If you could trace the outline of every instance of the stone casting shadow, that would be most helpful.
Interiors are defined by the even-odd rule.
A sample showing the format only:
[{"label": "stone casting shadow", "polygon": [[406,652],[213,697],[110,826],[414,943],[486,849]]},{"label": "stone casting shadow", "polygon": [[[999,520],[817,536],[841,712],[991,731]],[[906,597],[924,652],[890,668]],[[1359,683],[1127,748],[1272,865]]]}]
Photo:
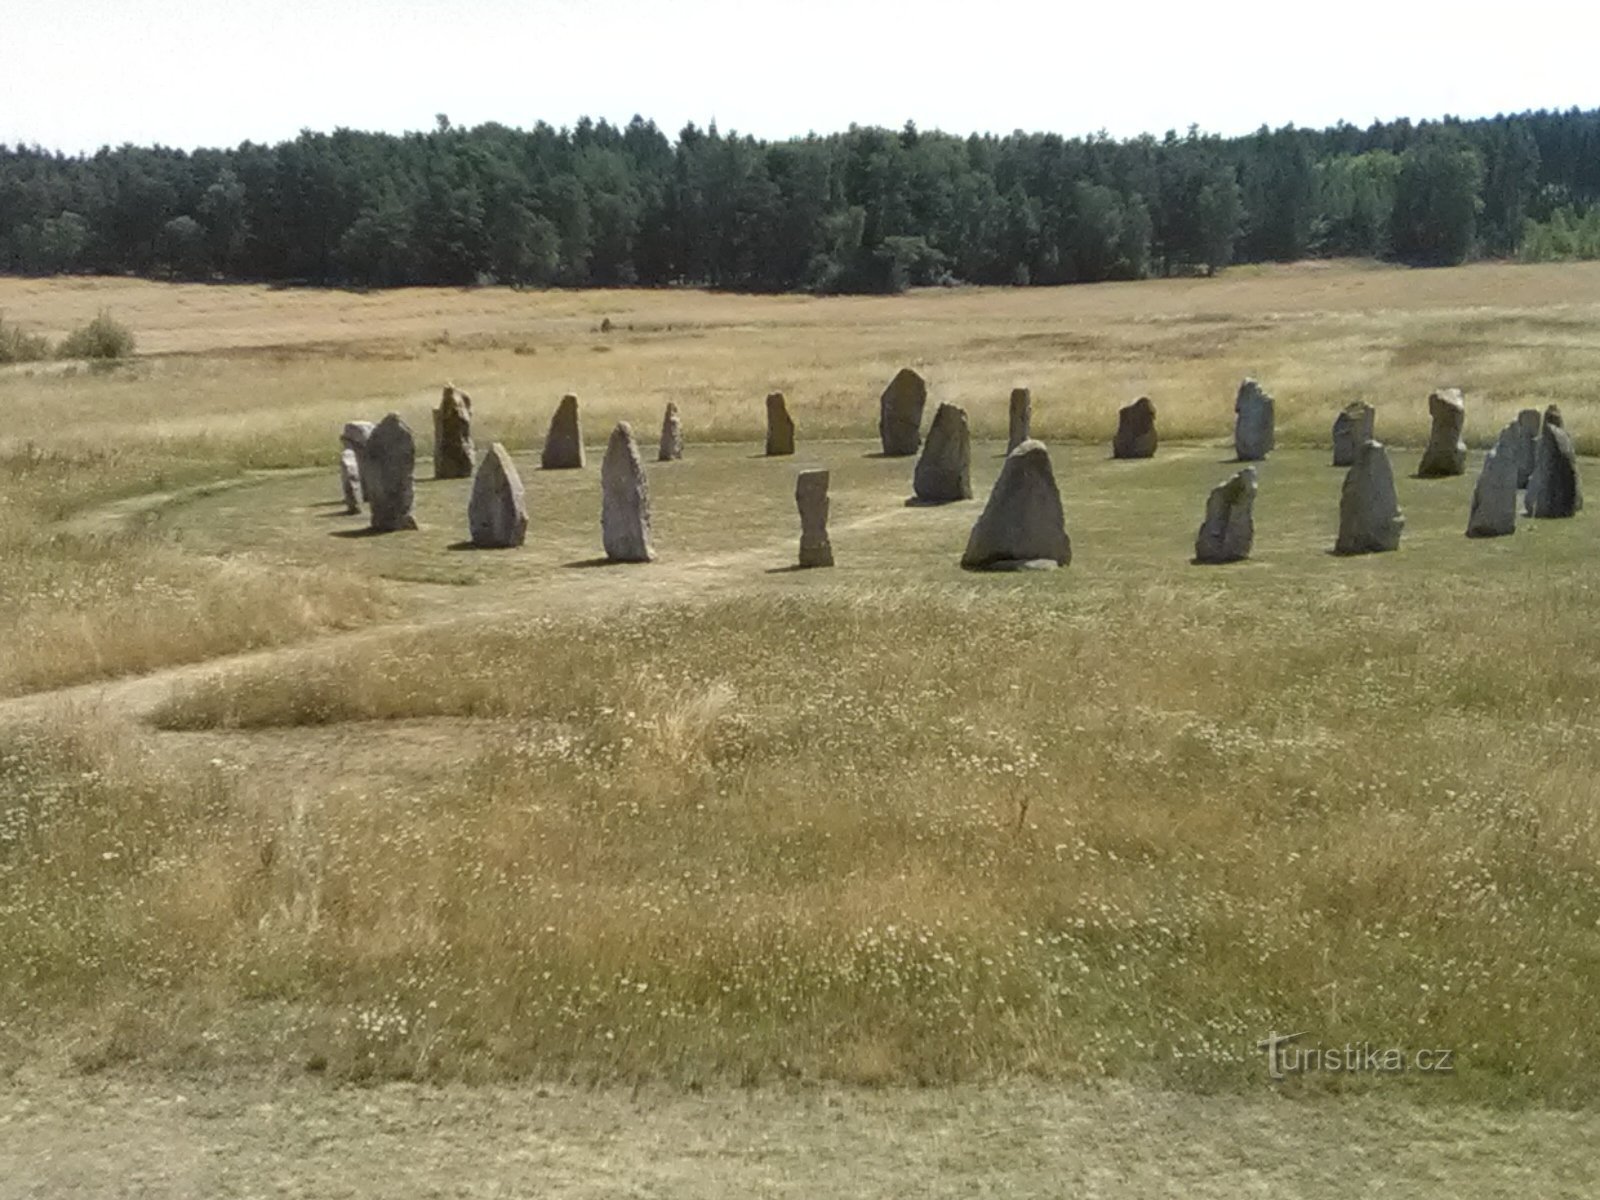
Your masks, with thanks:
[{"label": "stone casting shadow", "polygon": [[340,538],[363,538],[381,536],[388,532],[403,532],[401,531],[390,531],[376,530],[368,526],[362,528],[331,531],[330,536]]},{"label": "stone casting shadow", "polygon": [[614,560],[604,556],[564,563],[563,567],[567,569],[586,569],[642,565],[619,560]]},{"label": "stone casting shadow", "polygon": [[798,564],[791,564],[783,567],[766,568],[764,573],[769,574],[780,574],[806,572],[825,568],[804,567]]},{"label": "stone casting shadow", "polygon": [[460,552],[490,551],[515,549],[519,547],[501,546],[489,546],[481,545],[469,539],[452,543],[445,548],[449,551]]},{"label": "stone casting shadow", "polygon": [[966,498],[946,500],[931,500],[913,496],[905,500],[903,506],[907,508],[939,508],[968,501],[970,497]]}]

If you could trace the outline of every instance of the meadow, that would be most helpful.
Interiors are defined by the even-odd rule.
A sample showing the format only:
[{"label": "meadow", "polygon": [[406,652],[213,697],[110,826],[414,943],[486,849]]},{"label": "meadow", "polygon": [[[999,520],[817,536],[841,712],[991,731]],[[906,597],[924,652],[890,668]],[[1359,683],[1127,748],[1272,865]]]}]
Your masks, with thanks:
[{"label": "meadow", "polygon": [[[1596,533],[1587,513],[1484,543],[1462,536],[1481,452],[1519,408],[1559,403],[1582,455],[1600,452],[1600,265],[1480,265],[1438,272],[1339,264],[1228,271],[1218,278],[1031,291],[960,289],[890,299],[424,290],[366,295],[133,282],[0,280],[6,321],[54,337],[108,306],[139,335],[140,355],[110,368],[51,363],[0,370],[0,946],[0,1064],[306,1072],[347,1080],[972,1084],[1028,1076],[1213,1094],[1261,1089],[1268,1031],[1308,1029],[1317,1042],[1453,1048],[1450,1078],[1308,1075],[1287,1084],[1302,1093],[1384,1090],[1420,1104],[1591,1106],[1600,1088],[1600,864]],[[478,445],[504,441],[524,472],[533,523],[522,551],[465,553],[465,481],[418,482],[419,532],[362,539],[337,504],[337,429],[397,410],[426,443],[427,411],[447,379],[473,395]],[[963,574],[956,559],[1001,460],[1007,394],[1032,387],[1035,433],[1051,446],[1075,553],[1070,568],[1018,577]],[[873,457],[877,392],[905,364],[973,418],[975,502],[908,508],[910,462]],[[598,549],[598,446],[620,418],[651,442],[668,399],[684,414],[686,461],[648,466],[660,562],[589,570]],[[1352,399],[1375,403],[1408,522],[1400,552],[1354,560],[1331,557],[1342,471],[1327,465],[1332,417]],[[1227,476],[1234,390],[1247,374],[1278,398],[1278,451],[1262,466],[1255,555],[1225,569],[1188,563],[1207,489]],[[1412,480],[1432,388],[1466,390],[1468,476]],[[794,471],[832,469],[834,571],[795,572]],[[592,463],[583,473],[536,470],[545,421],[564,391],[580,395]],[[1156,401],[1163,448],[1147,463],[1107,459],[1117,407],[1144,393]],[[791,461],[759,457],[763,396],[786,391],[801,443]]]}]

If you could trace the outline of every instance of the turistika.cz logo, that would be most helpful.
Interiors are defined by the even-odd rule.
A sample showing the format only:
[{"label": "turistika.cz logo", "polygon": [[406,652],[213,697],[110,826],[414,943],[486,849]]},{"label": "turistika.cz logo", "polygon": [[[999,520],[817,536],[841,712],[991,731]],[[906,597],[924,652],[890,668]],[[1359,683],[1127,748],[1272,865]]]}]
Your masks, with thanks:
[{"label": "turistika.cz logo", "polygon": [[1412,1070],[1434,1074],[1453,1074],[1455,1070],[1455,1055],[1452,1049],[1433,1048],[1410,1050],[1398,1047],[1375,1046],[1369,1042],[1347,1043],[1342,1046],[1306,1046],[1298,1043],[1308,1034],[1304,1031],[1291,1034],[1272,1033],[1257,1044],[1257,1049],[1266,1052],[1269,1076],[1274,1080],[1283,1080],[1290,1076],[1318,1072],[1335,1073],[1397,1074]]}]

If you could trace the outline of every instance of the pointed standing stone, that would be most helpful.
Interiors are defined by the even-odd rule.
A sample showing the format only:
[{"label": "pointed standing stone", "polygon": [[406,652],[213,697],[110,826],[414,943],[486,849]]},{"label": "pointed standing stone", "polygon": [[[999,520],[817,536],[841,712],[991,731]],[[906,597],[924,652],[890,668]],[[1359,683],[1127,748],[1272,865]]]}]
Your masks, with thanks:
[{"label": "pointed standing stone", "polygon": [[1336,554],[1351,555],[1397,550],[1405,520],[1399,508],[1391,464],[1383,444],[1369,439],[1357,451],[1356,460],[1345,477],[1341,495],[1339,530],[1335,548]]},{"label": "pointed standing stone", "polygon": [[1119,421],[1112,448],[1113,457],[1119,459],[1140,459],[1153,457],[1157,449],[1156,412],[1155,407],[1148,397],[1142,397],[1119,410]]},{"label": "pointed standing stone", "polygon": [[1464,397],[1459,388],[1436,391],[1429,396],[1429,409],[1432,422],[1430,437],[1417,470],[1418,476],[1426,478],[1448,477],[1463,474],[1465,470],[1467,447],[1462,439],[1465,417]]},{"label": "pointed standing stone", "polygon": [[509,548],[521,546],[524,542],[528,523],[524,486],[510,455],[501,443],[495,442],[484,455],[475,475],[468,505],[469,536],[474,545],[487,548]]},{"label": "pointed standing stone", "polygon": [[1033,439],[1021,443],[1007,457],[983,511],[972,530],[960,564],[968,569],[996,570],[1067,565],[1071,559],[1070,540],[1065,529],[1061,500],[1045,445]]},{"label": "pointed standing stone", "polygon": [[1236,397],[1235,450],[1239,461],[1257,461],[1265,459],[1275,444],[1275,422],[1274,401],[1253,378],[1246,378],[1242,382]]},{"label": "pointed standing stone", "polygon": [[340,468],[342,493],[347,513],[353,515],[361,512],[361,488],[359,460],[355,450],[347,446],[341,451]]},{"label": "pointed standing stone", "polygon": [[434,475],[435,479],[466,478],[471,476],[473,470],[474,448],[471,432],[471,401],[469,395],[449,385],[445,385],[438,409],[433,410],[434,442]]},{"label": "pointed standing stone", "polygon": [[927,397],[926,383],[918,373],[905,367],[894,378],[881,395],[879,430],[883,454],[887,457],[911,456],[917,453],[921,441],[920,426]]},{"label": "pointed standing stone", "polygon": [[1526,515],[1537,518],[1568,518],[1581,511],[1583,503],[1574,446],[1564,427],[1559,407],[1552,405],[1547,408],[1536,453],[1535,464],[1524,498]]},{"label": "pointed standing stone", "polygon": [[785,397],[782,392],[774,392],[766,397],[767,430],[765,452],[767,456],[787,456],[795,453],[795,425],[787,410]]},{"label": "pointed standing stone", "polygon": [[830,475],[828,470],[801,471],[797,478],[795,496],[802,527],[799,550],[798,565],[803,568],[833,567],[834,559],[827,528],[830,503],[828,494]]},{"label": "pointed standing stone", "polygon": [[585,452],[583,443],[577,397],[571,393],[563,396],[552,418],[541,455],[541,468],[546,470],[583,468],[585,464]]},{"label": "pointed standing stone", "polygon": [[931,423],[927,439],[914,470],[913,486],[916,498],[929,503],[941,503],[972,498],[970,477],[970,441],[967,415],[963,409],[949,404],[940,404]]},{"label": "pointed standing stone", "polygon": [[412,511],[414,499],[415,444],[411,430],[397,414],[389,413],[374,429],[366,445],[366,458],[368,467],[367,494],[370,507],[370,527],[375,533],[417,529],[417,524]]},{"label": "pointed standing stone", "polygon": [[648,486],[631,427],[627,422],[620,422],[612,432],[601,468],[603,544],[607,558],[620,562],[649,562],[655,557],[652,546]]},{"label": "pointed standing stone", "polygon": [[1007,453],[1031,437],[1031,416],[1032,412],[1031,393],[1029,389],[1020,387],[1012,390],[1009,403],[1009,416]]},{"label": "pointed standing stone", "polygon": [[1518,422],[1512,422],[1501,433],[1495,446],[1488,452],[1475,485],[1466,535],[1470,537],[1491,537],[1509,535],[1515,533],[1517,492],[1518,454],[1521,431]]},{"label": "pointed standing stone", "polygon": [[1346,467],[1353,465],[1359,447],[1367,441],[1374,439],[1375,409],[1372,405],[1364,402],[1355,402],[1345,407],[1336,417],[1332,430],[1333,452],[1332,465]]},{"label": "pointed standing stone", "polygon": [[1208,498],[1204,520],[1198,532],[1195,545],[1195,561],[1202,563],[1227,563],[1242,560],[1249,556],[1253,543],[1253,502],[1257,492],[1257,477],[1254,467],[1246,467],[1212,490]]},{"label": "pointed standing stone", "polygon": [[683,437],[681,421],[676,403],[668,402],[664,415],[659,450],[658,461],[665,462],[681,460],[683,455]]},{"label": "pointed standing stone", "polygon": [[363,421],[353,421],[345,424],[341,433],[341,447],[355,451],[360,477],[360,497],[363,502],[366,498],[366,479],[365,448],[375,426],[373,422]]},{"label": "pointed standing stone", "polygon": [[1529,408],[1519,411],[1516,423],[1518,429],[1517,450],[1518,476],[1518,488],[1527,487],[1534,468],[1541,427],[1541,416],[1538,410]]}]

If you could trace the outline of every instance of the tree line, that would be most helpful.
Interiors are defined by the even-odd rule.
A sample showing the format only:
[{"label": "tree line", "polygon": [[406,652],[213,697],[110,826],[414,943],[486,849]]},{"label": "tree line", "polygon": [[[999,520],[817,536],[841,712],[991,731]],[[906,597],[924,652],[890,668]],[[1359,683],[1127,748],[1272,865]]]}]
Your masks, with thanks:
[{"label": "tree line", "polygon": [[1122,140],[1019,133],[1001,137],[856,127],[833,135],[769,142],[690,124],[673,140],[641,117],[622,127],[583,118],[570,128],[454,127],[443,114],[428,133],[305,132],[290,142],[192,151],[126,145],[76,157],[27,146],[0,146],[0,271],[25,274],[126,273],[159,278],[250,280],[365,287],[496,282],[520,286],[692,285],[751,291],[886,292],[935,283],[1048,284],[1208,272],[1232,263],[1362,254],[1428,265],[1515,254],[1536,242],[1544,256],[1582,240],[1561,235],[1600,202],[1600,109],[1474,119],[1275,129],[1231,139],[1199,132]]}]

